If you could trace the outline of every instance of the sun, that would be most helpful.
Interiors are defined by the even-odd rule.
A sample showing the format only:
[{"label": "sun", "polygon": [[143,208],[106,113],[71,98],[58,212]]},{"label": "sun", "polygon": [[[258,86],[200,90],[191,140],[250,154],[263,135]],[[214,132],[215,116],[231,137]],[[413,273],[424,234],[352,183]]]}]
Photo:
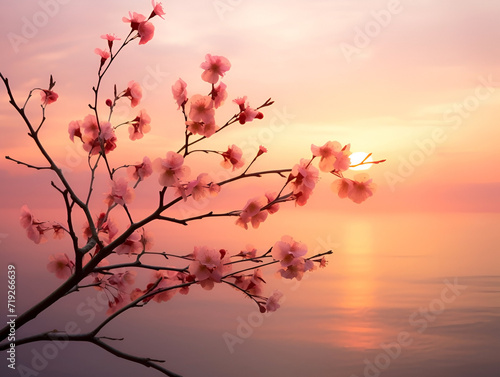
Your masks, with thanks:
[{"label": "sun", "polygon": [[[363,152],[355,152],[350,155],[351,166],[353,165],[357,165],[364,161],[365,162],[372,162],[373,160],[371,156],[371,154],[368,158],[366,157],[370,154],[369,153]],[[367,163],[369,164],[365,164],[349,168],[352,170],[366,170],[370,168],[373,164]]]}]

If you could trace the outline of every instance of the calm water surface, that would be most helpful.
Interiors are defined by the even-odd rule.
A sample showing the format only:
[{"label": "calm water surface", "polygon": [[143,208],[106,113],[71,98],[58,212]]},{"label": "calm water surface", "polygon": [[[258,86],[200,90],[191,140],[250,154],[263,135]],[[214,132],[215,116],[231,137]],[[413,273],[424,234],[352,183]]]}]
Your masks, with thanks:
[{"label": "calm water surface", "polygon": [[[285,222],[272,219],[269,226],[278,232],[251,241],[258,246],[269,245],[283,234],[289,233],[307,243],[313,251],[334,249],[327,268],[314,272],[300,283],[278,280],[270,271],[266,277],[270,290],[277,287],[285,292],[282,308],[269,316],[261,316],[252,303],[230,288],[218,287],[209,293],[196,288],[187,296],[177,296],[169,303],[131,311],[103,331],[103,335],[127,338],[115,346],[141,355],[167,359],[166,367],[185,376],[299,376],[338,377],[369,376],[486,377],[500,375],[500,283],[499,214],[393,214],[354,216],[338,215],[327,219],[317,215],[315,224],[300,224],[300,214],[287,216]],[[72,344],[63,346],[37,375],[54,377],[87,375],[156,376],[160,374],[107,355],[91,345]],[[35,253],[29,251],[33,246],[16,236],[17,224],[6,224],[4,233],[12,234],[1,242],[2,266],[14,261],[18,266],[19,306],[26,307],[54,286],[54,280],[40,268],[55,246],[46,244]],[[99,312],[94,319],[77,311],[78,305],[96,294],[89,291],[80,296],[69,297],[29,326],[33,329],[44,330],[63,327],[71,316],[83,331],[97,325],[104,316]],[[222,239],[231,247],[238,248],[245,233],[221,234],[217,221],[208,231],[213,241]],[[43,351],[44,344],[19,347],[17,363],[31,367],[36,354]],[[157,235],[157,242],[181,249],[189,243],[188,231],[180,230],[175,237]]]}]

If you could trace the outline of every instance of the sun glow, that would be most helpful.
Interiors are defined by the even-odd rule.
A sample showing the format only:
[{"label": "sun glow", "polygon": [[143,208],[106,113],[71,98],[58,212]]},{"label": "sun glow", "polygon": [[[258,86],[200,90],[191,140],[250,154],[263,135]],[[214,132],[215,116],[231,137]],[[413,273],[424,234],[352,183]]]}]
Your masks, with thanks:
[{"label": "sun glow", "polygon": [[[350,155],[351,166],[350,169],[353,170],[366,170],[368,169],[373,165],[369,162],[374,162],[370,154],[365,152],[355,152]],[[359,164],[363,163],[364,164],[360,165]]]}]

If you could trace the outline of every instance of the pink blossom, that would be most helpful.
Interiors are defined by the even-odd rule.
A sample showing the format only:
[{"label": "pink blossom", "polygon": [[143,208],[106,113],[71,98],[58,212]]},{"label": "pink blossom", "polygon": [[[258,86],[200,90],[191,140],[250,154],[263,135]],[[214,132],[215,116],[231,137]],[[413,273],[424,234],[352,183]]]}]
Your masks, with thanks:
[{"label": "pink blossom", "polygon": [[211,136],[216,132],[218,128],[215,123],[211,123],[205,124],[207,123],[201,122],[187,121],[186,124],[188,131],[192,133],[194,135],[201,135],[207,137],[207,138]]},{"label": "pink blossom", "polygon": [[97,55],[101,56],[101,60],[100,65],[102,67],[107,59],[111,56],[110,52],[103,50],[99,48],[97,48],[94,51]]},{"label": "pink blossom", "polygon": [[43,226],[43,223],[38,223],[26,228],[27,235],[29,239],[33,241],[35,244],[39,244],[44,243],[47,241],[45,234],[45,233],[48,229]]},{"label": "pink blossom", "polygon": [[125,178],[121,177],[112,181],[111,182],[111,192],[106,196],[105,202],[110,206],[115,203],[119,204],[123,206],[130,203],[135,197],[134,189],[128,186],[128,182]]},{"label": "pink blossom", "polygon": [[268,312],[273,312],[280,308],[280,304],[279,303],[280,299],[283,297],[283,293],[276,289],[273,293],[267,300],[265,307]]},{"label": "pink blossom", "polygon": [[259,145],[259,150],[257,154],[257,157],[261,156],[263,154],[268,152],[267,148],[265,148],[265,147],[261,145],[260,147]]},{"label": "pink blossom", "polygon": [[[99,236],[104,245],[111,243],[116,235],[117,235],[119,230],[115,222],[103,212],[96,218],[94,223]],[[84,239],[88,240],[92,235],[88,222],[86,221],[82,227]]]},{"label": "pink blossom", "polygon": [[90,114],[85,117],[81,123],[81,128],[83,131],[83,135],[85,139],[97,139],[98,136],[100,131],[97,122],[96,116],[92,114]]},{"label": "pink blossom", "polygon": [[82,137],[82,121],[78,120],[79,121],[71,121],[69,124],[68,129],[70,140],[74,142],[74,137],[79,137],[83,142]]},{"label": "pink blossom", "polygon": [[271,251],[271,254],[274,259],[280,261],[281,266],[286,267],[294,263],[295,259],[302,257],[307,253],[307,245],[299,242],[294,241],[292,237],[284,235],[281,240],[276,242]]},{"label": "pink blossom", "polygon": [[301,159],[300,163],[295,165],[292,170],[289,180],[291,180],[292,185],[294,188],[293,192],[296,198],[296,204],[300,206],[305,205],[313,190],[319,178],[319,171],[315,167],[311,165],[309,160],[305,159]]},{"label": "pink blossom", "polygon": [[[104,153],[106,154],[110,152],[116,148],[116,137],[115,132],[113,128],[109,122],[100,122],[101,128],[100,133],[97,129],[98,136],[94,137],[91,135],[95,134],[95,130],[97,126],[97,123],[94,115],[89,115],[86,119],[89,117],[93,117],[92,129],[91,131],[89,127],[89,132],[85,132],[82,137],[83,145],[83,149],[91,155],[95,155],[101,153],[101,142],[104,147]],[[85,119],[83,124],[85,125]]]},{"label": "pink blossom", "polygon": [[204,71],[201,76],[203,81],[214,84],[216,84],[219,79],[219,77],[223,77],[225,73],[231,68],[231,65],[227,58],[220,56],[212,56],[211,54],[207,54],[205,57],[206,60],[200,66]]},{"label": "pink blossom", "polygon": [[348,170],[350,166],[351,162],[349,157],[352,153],[350,150],[350,144],[346,144],[338,154],[337,152],[337,158],[334,165],[334,170],[338,172],[342,172]]},{"label": "pink blossom", "polygon": [[201,173],[197,178],[197,179],[188,183],[186,188],[185,195],[191,195],[194,200],[200,200],[210,195],[212,196],[216,196],[220,190],[220,186],[219,186],[213,182],[209,175],[205,173]]},{"label": "pink blossom", "polygon": [[219,251],[203,246],[203,247],[194,247],[193,257],[194,259],[189,266],[189,273],[195,277],[203,288],[209,290],[213,288],[215,282],[220,282],[223,276],[231,271],[231,264],[227,264],[230,262],[229,257],[225,249],[220,249]]},{"label": "pink blossom", "polygon": [[328,262],[325,257],[323,257],[318,261],[319,263],[319,267],[322,268],[326,267],[326,266]]},{"label": "pink blossom", "polygon": [[[106,283],[103,279],[108,275],[101,272],[94,272],[90,275],[94,277],[94,283],[100,283],[93,288],[96,290],[101,291],[106,288]],[[89,253],[86,253],[83,258],[83,262],[82,262],[84,266],[89,262],[92,260],[93,256]],[[97,265],[97,267],[104,267],[109,266],[110,262],[106,259],[102,259]]]},{"label": "pink blossom", "polygon": [[112,296],[108,298],[108,305],[109,307],[106,313],[108,315],[114,313],[126,305],[131,302],[131,298],[132,294],[129,292],[130,286],[134,284],[136,272],[134,271],[128,271],[121,273],[116,273],[108,279],[107,283],[111,286],[115,287],[115,290],[108,290]]},{"label": "pink blossom", "polygon": [[320,147],[313,145],[311,147],[312,152],[315,157],[321,157],[319,164],[320,171],[327,172],[336,171],[341,172],[346,170],[349,168],[350,162],[349,156],[351,153],[349,150],[350,146],[349,144],[343,147],[339,142],[335,141],[328,141],[324,146]]},{"label": "pink blossom", "polygon": [[136,255],[143,251],[143,243],[141,242],[142,238],[141,234],[137,231],[135,231],[121,244],[115,249],[116,254],[120,255],[124,254],[131,255]]},{"label": "pink blossom", "polygon": [[99,235],[103,234],[105,238],[100,237],[105,245],[106,245],[112,242],[117,234],[119,230],[118,227],[113,219],[109,218],[107,218],[98,228]]},{"label": "pink blossom", "polygon": [[142,99],[142,89],[140,85],[136,82],[132,80],[128,83],[128,87],[127,88],[124,92],[122,96],[125,97],[129,98],[131,101],[131,107],[135,107],[139,104],[141,99]]},{"label": "pink blossom", "polygon": [[214,105],[215,109],[216,109],[223,105],[224,102],[227,98],[228,94],[226,90],[227,86],[223,83],[221,82],[216,88],[215,86],[212,92],[212,95],[214,99]]},{"label": "pink blossom", "polygon": [[58,94],[51,90],[41,90],[40,95],[41,95],[41,99],[43,106],[54,103],[58,98]]},{"label": "pink blossom", "polygon": [[102,37],[100,38],[107,40],[108,42],[108,46],[111,51],[113,45],[113,41],[117,40],[121,40],[113,34],[105,34],[100,36]]},{"label": "pink blossom", "polygon": [[287,279],[291,279],[295,278],[299,281],[301,280],[305,272],[314,269],[314,264],[311,260],[307,260],[303,258],[295,258],[290,265],[285,268],[278,271],[283,278]]},{"label": "pink blossom", "polygon": [[138,30],[138,34],[140,37],[139,45],[145,44],[151,40],[153,38],[155,29],[154,25],[150,22],[145,21],[139,24]]},{"label": "pink blossom", "polygon": [[254,295],[261,295],[263,290],[263,284],[265,284],[266,283],[263,277],[263,273],[262,273],[261,269],[256,269],[250,279],[250,281],[246,289],[250,293]]},{"label": "pink blossom", "polygon": [[252,295],[260,296],[263,290],[263,286],[265,283],[261,269],[256,269],[252,275],[238,276],[236,278],[235,284],[242,289],[246,291]]},{"label": "pink blossom", "polygon": [[353,181],[350,179],[346,178],[342,178],[334,181],[331,186],[332,191],[336,192],[340,198],[346,198],[351,190],[353,185]]},{"label": "pink blossom", "polygon": [[117,289],[121,291],[126,291],[127,287],[133,285],[135,282],[135,276],[138,274],[134,271],[126,271],[124,272],[116,273],[111,276],[108,280],[109,284],[114,286],[118,288]]},{"label": "pink blossom", "polygon": [[319,165],[320,170],[324,172],[329,172],[333,170],[333,166],[336,160],[336,152],[340,151],[341,147],[340,143],[336,141],[328,141],[324,146],[320,147],[313,144],[311,148],[314,157],[321,157]]},{"label": "pink blossom", "polygon": [[221,187],[217,184],[213,182],[209,184],[209,194],[212,196],[217,196],[221,189]]},{"label": "pink blossom", "polygon": [[24,205],[21,207],[21,211],[20,222],[21,226],[26,229],[27,228],[33,225],[35,222],[34,216],[27,206],[28,205]]},{"label": "pink blossom", "polygon": [[152,274],[152,283],[148,284],[148,286],[146,290],[150,290],[158,281],[158,279],[161,279],[156,288],[153,292],[164,290],[161,292],[156,294],[152,297],[146,300],[152,300],[159,303],[169,301],[178,291],[182,294],[186,294],[189,289],[188,287],[184,287],[180,289],[174,287],[185,282],[185,274],[174,271],[157,271]]},{"label": "pink blossom", "polygon": [[183,166],[184,160],[183,156],[170,150],[167,154],[165,159],[156,159],[153,163],[153,169],[160,174],[158,179],[160,184],[165,187],[169,187],[177,185],[179,181],[183,179],[189,175],[190,171],[189,167]]},{"label": "pink blossom", "polygon": [[[148,290],[147,288],[145,291],[144,291],[139,288],[135,288],[131,291],[130,296],[131,301],[135,301],[136,300],[145,294]],[[146,300],[147,299],[143,300],[146,301]],[[149,301],[148,299],[147,301]]]},{"label": "pink blossom", "polygon": [[132,24],[131,25],[132,30],[138,30],[140,24],[146,21],[146,17],[144,15],[134,12],[129,12],[129,18],[124,17],[122,18],[123,22],[128,23]]},{"label": "pink blossom", "polygon": [[373,183],[371,178],[366,174],[359,174],[354,177],[354,180],[346,178],[342,178],[337,180],[333,182],[331,187],[334,192],[337,192],[340,198],[344,198],[347,197],[357,204],[361,203],[367,199],[372,196],[377,186]]},{"label": "pink blossom", "polygon": [[49,258],[49,262],[47,265],[47,270],[50,272],[55,274],[57,278],[62,279],[67,279],[73,274],[74,264],[65,253],[58,253],[60,254],[50,255]]},{"label": "pink blossom", "polygon": [[150,116],[147,114],[145,110],[141,110],[139,115],[131,122],[129,129],[129,139],[134,140],[141,139],[144,135],[144,134],[150,132],[151,128],[150,124],[151,120]]},{"label": "pink blossom", "polygon": [[250,107],[247,101],[247,96],[243,96],[245,97],[239,97],[232,101],[237,104],[238,104],[240,112],[239,117],[238,115],[238,120],[240,124],[244,124],[251,121],[255,119],[263,119],[263,114],[260,112]]},{"label": "pink blossom", "polygon": [[[272,214],[276,213],[279,209],[280,207],[279,203],[275,203],[265,209],[271,214]],[[277,198],[277,194],[274,192],[267,192],[265,195],[269,204],[273,202]]]},{"label": "pink blossom", "polygon": [[261,222],[263,222],[267,219],[268,213],[267,211],[261,211],[262,208],[266,206],[268,202],[266,196],[262,196],[258,198],[250,199],[245,206],[237,219],[236,224],[245,228],[248,229],[248,223],[251,223],[253,228],[258,228]]},{"label": "pink blossom", "polygon": [[243,96],[245,97],[239,97],[233,100],[233,102],[237,104],[239,106],[240,112],[243,112],[245,109],[245,105],[247,100],[247,96]]},{"label": "pink blossom", "polygon": [[112,298],[108,298],[108,310],[106,311],[106,315],[110,315],[116,312],[124,307],[128,304],[130,303],[130,294],[126,294],[126,292],[120,291],[113,293]]},{"label": "pink blossom", "polygon": [[59,224],[55,223],[52,226],[53,234],[53,238],[59,240],[64,238],[65,232],[64,228]]},{"label": "pink blossom", "polygon": [[[116,136],[110,122],[100,122],[100,132],[95,115],[87,115],[81,124],[80,130],[83,130],[82,138],[84,150],[88,152],[89,154],[94,155],[101,153],[101,142],[104,147],[104,154],[108,153],[116,148]],[[75,123],[70,124],[70,138],[72,130],[75,130],[75,136],[76,134]]]},{"label": "pink blossom", "polygon": [[348,195],[348,197],[356,203],[360,203],[372,196],[377,186],[373,183],[371,178],[366,174],[357,174],[354,178],[353,186]]},{"label": "pink blossom", "polygon": [[31,212],[27,206],[23,205],[21,209],[20,223],[26,230],[28,238],[37,244],[46,242],[45,232],[51,228],[44,225],[46,223],[36,220]]},{"label": "pink blossom", "polygon": [[177,293],[178,289],[173,289],[171,288],[179,284],[179,280],[168,278],[165,273],[165,276],[159,283],[154,291],[159,291],[165,288],[165,290],[159,293],[155,294],[152,298],[152,300],[158,303],[170,301],[176,293]]},{"label": "pink blossom", "polygon": [[244,124],[247,122],[253,121],[255,119],[263,119],[263,113],[258,111],[254,109],[249,106],[247,106],[244,111],[240,113],[238,119],[240,124]]},{"label": "pink blossom", "polygon": [[107,40],[107,41],[122,40],[116,36],[116,35],[112,33],[107,33],[109,34],[104,34],[100,36],[101,38]]},{"label": "pink blossom", "polygon": [[203,96],[198,94],[193,96],[192,96],[189,102],[190,104],[189,118],[195,122],[202,122],[206,124],[215,124],[214,116],[216,111],[213,108],[213,99],[209,96]]},{"label": "pink blossom", "polygon": [[244,166],[245,162],[242,158],[243,153],[240,148],[233,144],[232,146],[228,147],[227,151],[222,153],[222,157],[225,159],[221,162],[221,166],[227,169],[232,168],[233,171]]},{"label": "pink blossom", "polygon": [[240,256],[244,259],[251,259],[256,258],[257,252],[257,250],[253,245],[247,244],[245,250],[240,251],[236,256]]},{"label": "pink blossom", "polygon": [[113,128],[109,122],[103,122],[101,125],[101,132],[98,139],[99,139],[99,143],[100,145],[101,141],[104,146],[104,153],[106,154],[115,149],[116,147],[116,141],[117,139]]},{"label": "pink blossom", "polygon": [[194,275],[198,281],[207,279],[211,276],[211,272],[220,266],[221,255],[217,250],[213,249],[212,249],[205,246],[201,247],[195,247],[193,252],[194,260],[189,266],[189,270],[190,274]]},{"label": "pink blossom", "polygon": [[174,84],[172,87],[172,92],[174,99],[178,105],[178,109],[180,109],[187,101],[187,84],[188,83],[184,82],[180,77]]},{"label": "pink blossom", "polygon": [[142,163],[134,165],[128,167],[127,170],[128,175],[131,180],[140,180],[142,181],[148,177],[152,174],[153,170],[152,164],[149,158],[150,157],[145,156]]},{"label": "pink blossom", "polygon": [[153,10],[150,16],[150,18],[151,18],[157,15],[158,16],[163,19],[164,19],[164,17],[161,17],[166,14],[163,8],[162,3],[157,3],[155,2],[157,1],[153,0],[152,1]]}]

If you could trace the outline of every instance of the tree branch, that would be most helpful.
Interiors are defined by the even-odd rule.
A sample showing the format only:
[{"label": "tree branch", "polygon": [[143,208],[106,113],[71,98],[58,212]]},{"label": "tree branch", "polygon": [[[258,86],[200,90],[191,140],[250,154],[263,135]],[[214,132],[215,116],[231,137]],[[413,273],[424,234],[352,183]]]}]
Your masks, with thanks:
[{"label": "tree branch", "polygon": [[181,376],[156,364],[156,363],[165,361],[161,360],[157,360],[146,358],[139,357],[122,352],[111,346],[103,342],[99,338],[93,337],[91,342],[107,351],[116,356],[120,358],[140,364],[145,366],[151,368],[155,369],[164,374],[171,377],[181,377]]},{"label": "tree branch", "polygon": [[[120,339],[105,337],[95,337],[92,333],[71,335],[61,332],[56,332],[52,331],[29,337],[17,340],[16,341],[16,345],[17,347],[21,345],[41,341],[70,341],[89,342],[96,345],[114,355],[120,358],[137,363],[150,368],[155,369],[167,376],[172,377],[181,377],[181,376],[171,371],[156,364],[159,363],[164,362],[164,360],[160,360],[135,356],[121,351],[102,341],[101,339],[118,340]],[[6,350],[10,345],[9,343],[0,344],[0,350]]]},{"label": "tree branch", "polygon": [[32,165],[18,160],[14,159],[9,156],[5,156],[6,159],[14,162],[20,165],[26,166],[26,167],[38,170],[51,170],[53,169],[49,166],[42,166],[44,167],[36,166]]}]

